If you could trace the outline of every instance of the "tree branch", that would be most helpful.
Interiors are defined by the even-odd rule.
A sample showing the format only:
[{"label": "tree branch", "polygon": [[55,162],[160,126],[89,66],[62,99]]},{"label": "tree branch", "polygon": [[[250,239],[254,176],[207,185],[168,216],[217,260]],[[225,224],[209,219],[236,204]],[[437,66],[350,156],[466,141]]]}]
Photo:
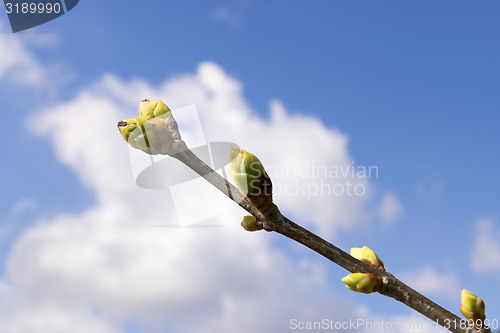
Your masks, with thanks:
[{"label": "tree branch", "polygon": [[459,327],[464,320],[453,314],[406,285],[389,273],[372,267],[353,257],[325,240],[293,222],[281,214],[277,206],[273,204],[262,213],[250,203],[239,190],[197,157],[185,144],[182,140],[175,140],[168,155],[179,160],[213,185],[241,207],[261,221],[266,231],[273,231],[281,234],[302,244],[340,266],[353,273],[371,273],[381,278],[383,285],[379,293],[401,302],[452,332],[459,333],[491,333],[490,328],[476,329],[467,329]]}]

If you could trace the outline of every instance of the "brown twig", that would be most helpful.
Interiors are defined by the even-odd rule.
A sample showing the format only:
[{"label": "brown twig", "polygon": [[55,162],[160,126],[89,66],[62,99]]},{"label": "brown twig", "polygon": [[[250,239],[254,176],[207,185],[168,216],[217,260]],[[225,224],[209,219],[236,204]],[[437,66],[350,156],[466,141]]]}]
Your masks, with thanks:
[{"label": "brown twig", "polygon": [[262,222],[265,230],[277,232],[302,244],[349,271],[353,273],[372,273],[379,277],[384,284],[379,293],[401,302],[447,329],[456,333],[491,333],[490,328],[477,329],[460,327],[466,321],[458,317],[406,285],[387,272],[376,269],[360,261],[318,236],[283,216],[276,205],[272,205],[262,213],[253,206],[240,191],[201,160],[188,148],[182,140],[176,140],[172,146],[170,156],[177,159],[201,176],[261,222]]}]

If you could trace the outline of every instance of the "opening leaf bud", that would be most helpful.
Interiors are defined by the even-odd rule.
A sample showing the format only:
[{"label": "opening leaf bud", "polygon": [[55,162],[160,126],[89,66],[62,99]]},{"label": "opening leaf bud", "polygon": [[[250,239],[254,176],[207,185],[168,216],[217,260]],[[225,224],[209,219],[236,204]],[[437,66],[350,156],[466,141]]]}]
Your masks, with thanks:
[{"label": "opening leaf bud", "polygon": [[377,269],[383,270],[385,271],[384,265],[381,259],[377,256],[375,252],[369,248],[365,246],[362,248],[351,248],[350,252],[351,256]]},{"label": "opening leaf bud", "polygon": [[346,285],[347,288],[353,291],[367,294],[379,291],[382,285],[382,283],[377,276],[371,273],[353,273],[341,279]]},{"label": "opening leaf bud", "polygon": [[254,155],[244,150],[236,148],[231,148],[230,155],[230,163],[229,167],[233,178],[238,188],[257,209],[263,211],[269,207],[272,203],[272,182],[259,159]]},{"label": "opening leaf bud", "polygon": [[460,310],[465,317],[470,320],[473,320],[476,325],[478,320],[483,321],[485,320],[485,305],[483,300],[471,292],[463,288],[461,295],[461,303]]}]

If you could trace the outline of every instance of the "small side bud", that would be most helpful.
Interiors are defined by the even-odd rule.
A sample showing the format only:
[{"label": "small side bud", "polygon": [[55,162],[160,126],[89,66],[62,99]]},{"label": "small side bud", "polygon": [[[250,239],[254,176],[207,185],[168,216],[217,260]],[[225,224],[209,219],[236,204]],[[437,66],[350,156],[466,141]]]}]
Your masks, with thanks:
[{"label": "small side bud", "polygon": [[367,294],[379,291],[382,285],[382,283],[379,278],[375,275],[371,273],[353,273],[341,279],[346,285],[347,288],[353,291]]},{"label": "small side bud", "polygon": [[246,151],[235,148],[231,148],[230,155],[230,163],[229,167],[233,178],[238,188],[257,209],[262,212],[266,209],[273,203],[272,198],[272,182],[259,159],[254,155]]},{"label": "small side bud", "polygon": [[362,248],[351,248],[350,252],[351,256],[377,269],[379,269],[385,271],[384,265],[381,259],[377,256],[375,252],[369,248],[365,246]]},{"label": "small side bud", "polygon": [[465,317],[470,320],[473,320],[476,325],[478,320],[483,321],[485,320],[485,305],[483,300],[471,292],[463,288],[461,295],[461,303],[460,310]]},{"label": "small side bud", "polygon": [[241,226],[247,231],[253,232],[254,231],[262,230],[263,229],[263,225],[262,222],[255,220],[257,219],[253,216],[245,216],[243,219],[242,223],[241,221]]}]

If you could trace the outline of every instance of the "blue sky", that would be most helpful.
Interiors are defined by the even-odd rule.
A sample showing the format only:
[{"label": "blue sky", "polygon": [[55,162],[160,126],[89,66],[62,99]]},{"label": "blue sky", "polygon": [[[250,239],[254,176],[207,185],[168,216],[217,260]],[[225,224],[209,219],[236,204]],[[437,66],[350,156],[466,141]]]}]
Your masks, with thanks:
[{"label": "blue sky", "polygon": [[[0,14],[0,109],[6,122],[0,184],[3,192],[0,217],[0,291],[24,305],[34,296],[43,305],[15,307],[17,318],[57,316],[78,321],[88,317],[103,332],[152,332],[163,326],[167,332],[190,332],[198,329],[171,308],[190,309],[208,331],[231,330],[246,322],[225,307],[213,313],[205,309],[210,305],[232,303],[219,295],[225,294],[237,304],[258,307],[260,298],[248,299],[241,284],[208,293],[210,286],[187,298],[175,298],[168,289],[160,301],[146,292],[137,295],[149,310],[154,304],[172,314],[162,320],[121,304],[115,294],[88,298],[69,292],[85,278],[84,269],[100,269],[92,260],[73,271],[68,263],[101,248],[99,239],[85,237],[85,230],[101,234],[100,220],[124,221],[111,207],[133,205],[137,194],[149,198],[154,194],[134,187],[129,165],[117,164],[113,170],[106,170],[107,157],[129,158],[112,122],[117,117],[128,117],[145,92],[175,108],[194,103],[203,118],[208,139],[234,141],[267,160],[271,167],[311,160],[326,164],[377,166],[380,177],[361,180],[370,193],[361,198],[312,198],[306,201],[298,195],[275,199],[283,204],[282,211],[345,249],[368,244],[380,255],[392,273],[457,314],[460,290],[466,287],[485,299],[488,318],[500,318],[498,291],[488,286],[500,283],[500,214],[498,202],[499,131],[500,45],[499,1],[377,1],[295,1],[173,2],[151,1],[132,6],[116,1],[82,1],[70,13],[39,27],[12,35],[5,14]],[[413,320],[412,312],[402,305],[377,295],[358,295],[347,291],[340,281],[346,272],[286,240],[267,234],[248,235],[239,231],[237,238],[249,247],[261,245],[274,256],[271,260],[284,261],[281,274],[297,274],[294,289],[309,284],[296,293],[310,302],[290,298],[281,317],[263,319],[258,329],[290,330],[283,318],[295,313],[308,321],[324,315],[340,320],[359,317],[361,312],[372,318]],[[247,266],[222,258],[218,267],[199,271],[210,276],[253,268],[267,271],[257,263]],[[49,253],[49,243],[73,255],[51,271],[37,253]],[[128,271],[140,270],[133,260],[127,261],[126,242],[132,231],[112,241]],[[316,311],[314,306],[332,308],[329,297],[348,301],[345,313],[335,315]],[[151,257],[147,242],[130,246],[151,260],[151,271],[138,279],[144,283],[162,261]],[[99,294],[102,277],[88,284],[89,295]],[[126,185],[113,181],[113,173],[131,176]],[[195,248],[185,253],[185,261],[197,265]],[[48,276],[64,282],[59,287],[43,285]],[[315,306],[311,293],[324,293]],[[40,297],[32,286],[49,290]],[[69,302],[75,309],[68,313],[61,311]],[[305,123],[303,132],[294,131],[296,124]],[[258,139],[246,132],[258,128]],[[288,300],[279,292],[277,298]]]}]

